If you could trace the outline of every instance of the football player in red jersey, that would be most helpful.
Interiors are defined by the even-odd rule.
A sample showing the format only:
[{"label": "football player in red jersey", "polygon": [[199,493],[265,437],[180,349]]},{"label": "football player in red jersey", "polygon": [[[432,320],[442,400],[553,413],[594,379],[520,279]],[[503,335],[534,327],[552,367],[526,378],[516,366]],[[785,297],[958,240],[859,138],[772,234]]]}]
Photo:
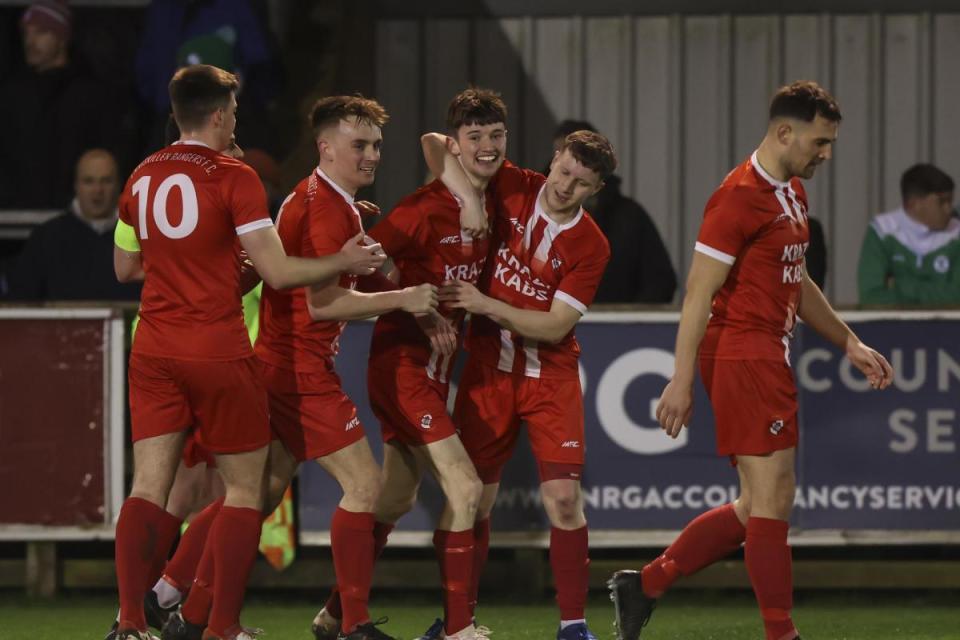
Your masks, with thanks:
[{"label": "football player in red jersey", "polygon": [[[380,422],[384,441],[383,489],[375,511],[375,555],[379,555],[396,520],[413,508],[423,468],[435,476],[447,499],[434,535],[434,544],[441,569],[445,620],[437,620],[423,637],[432,640],[444,637],[462,639],[480,637],[474,625],[470,594],[476,545],[486,548],[487,538],[475,541],[474,522],[482,484],[446,410],[450,378],[457,351],[456,334],[463,320],[463,311],[444,308],[442,322],[449,326],[452,339],[444,345],[432,344],[427,335],[438,330],[433,326],[420,327],[411,315],[395,312],[380,317],[374,329],[368,372],[368,390],[372,409]],[[436,179],[405,198],[369,232],[393,260],[400,286],[423,283],[438,285],[452,278],[476,283],[487,259],[488,241],[461,231],[459,199],[440,181]],[[447,129],[456,158],[475,191],[482,194],[505,160],[507,131],[505,125],[508,110],[497,92],[472,87],[456,95],[448,106]],[[339,594],[334,592],[316,620],[327,638],[334,638],[341,614]]]},{"label": "football player in red jersey", "polygon": [[789,342],[797,317],[841,349],[877,390],[890,385],[893,373],[887,359],[861,342],[835,312],[806,272],[803,256],[809,241],[808,202],[800,179],[811,179],[819,165],[831,158],[841,118],[836,99],[814,82],[797,82],[779,89],[771,101],[767,134],[754,154],[729,173],[707,204],[688,278],[676,344],[676,372],[662,393],[656,414],[663,429],[674,438],[692,417],[694,379],[699,350],[699,369],[714,411],[718,453],[729,456],[739,474],[740,496],[735,502],[708,511],[691,522],[663,554],[640,571],[619,571],[610,580],[619,639],[636,640],[656,601],[679,576],[691,574],[745,546],[746,565],[760,609],[767,640],[793,640],[799,636],[791,618],[792,600],[791,553],[787,543],[788,523],[795,495],[795,448],[798,441],[797,392],[789,361]]},{"label": "football player in red jersey", "polygon": [[[581,208],[584,201],[599,190],[617,165],[611,143],[600,134],[580,130],[569,135],[553,158],[549,177],[505,164],[491,183],[495,210],[490,257],[479,289],[466,281],[449,281],[440,296],[452,306],[473,313],[466,344],[469,356],[457,393],[454,422],[485,486],[477,515],[477,528],[488,528],[502,469],[512,452],[521,421],[525,422],[539,471],[544,508],[551,523],[550,554],[561,620],[557,636],[561,640],[593,640],[583,613],[588,583],[588,535],[580,485],[584,448],[583,406],[578,367],[579,347],[572,331],[591,303],[610,255],[608,242],[590,216]],[[438,134],[426,134],[422,140],[429,168],[471,209],[481,208],[480,199]]]},{"label": "football player in red jersey", "polygon": [[246,638],[238,620],[247,578],[256,552],[263,499],[261,482],[270,437],[266,396],[241,316],[240,247],[245,250],[262,276],[276,287],[304,286],[346,271],[368,274],[385,260],[378,246],[356,247],[357,237],[334,256],[319,260],[287,258],[268,215],[264,191],[253,169],[222,153],[230,146],[236,122],[236,77],[212,66],[196,65],[178,70],[169,84],[173,110],[182,133],[181,141],[147,157],[134,171],[121,196],[114,257],[117,276],[121,281],[144,277],[140,321],[130,360],[129,378],[134,457],[134,486],[119,515],[116,533],[116,564],[121,607],[116,638],[148,638],[143,610],[144,593],[161,569],[180,522],[164,510],[188,429],[205,449],[215,454],[226,488],[225,503],[210,531],[212,553],[218,577],[216,599],[204,638]]},{"label": "football player in red jersey", "polygon": [[[381,489],[380,468],[373,456],[352,402],[344,393],[333,365],[345,322],[394,312],[436,314],[437,288],[429,283],[412,284],[398,290],[360,292],[355,276],[341,276],[304,289],[283,292],[264,286],[261,309],[261,327],[255,351],[262,361],[270,402],[271,425],[275,437],[270,454],[270,511],[279,501],[300,462],[314,459],[337,480],[345,492],[331,523],[331,545],[342,607],[340,636],[349,640],[388,639],[371,621],[367,607],[374,560],[374,507]],[[376,101],[358,96],[334,96],[318,100],[310,116],[319,155],[318,168],[287,197],[276,224],[286,250],[294,255],[319,256],[336,252],[343,241],[362,231],[359,212],[353,200],[358,189],[372,184],[379,161],[386,111]]]}]

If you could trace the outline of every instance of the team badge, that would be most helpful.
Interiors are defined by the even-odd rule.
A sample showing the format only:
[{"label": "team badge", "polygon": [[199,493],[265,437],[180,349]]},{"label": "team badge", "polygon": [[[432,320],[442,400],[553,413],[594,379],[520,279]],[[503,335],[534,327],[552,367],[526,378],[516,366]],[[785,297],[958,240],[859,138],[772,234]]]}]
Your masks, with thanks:
[{"label": "team badge", "polygon": [[933,268],[937,273],[944,274],[948,272],[950,268],[950,261],[948,256],[944,255],[938,255],[933,262]]},{"label": "team badge", "polygon": [[420,427],[425,430],[430,430],[432,423],[432,414],[424,414],[420,419]]},{"label": "team badge", "polygon": [[781,419],[776,419],[771,425],[769,429],[771,434],[778,435],[784,426],[784,421]]}]

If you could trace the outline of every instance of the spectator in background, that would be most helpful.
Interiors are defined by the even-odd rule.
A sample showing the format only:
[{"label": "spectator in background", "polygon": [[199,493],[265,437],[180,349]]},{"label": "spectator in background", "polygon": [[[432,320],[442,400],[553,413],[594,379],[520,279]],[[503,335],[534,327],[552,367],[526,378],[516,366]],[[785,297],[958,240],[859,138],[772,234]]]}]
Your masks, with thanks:
[{"label": "spectator in background", "polygon": [[866,305],[960,305],[960,220],[953,216],[954,182],[945,172],[930,164],[917,164],[906,170],[901,178],[902,206],[896,210],[877,215],[869,226],[862,246],[858,272],[859,295],[860,303]]},{"label": "spectator in background", "polygon": [[235,74],[241,82],[241,89],[238,95],[239,109],[244,116],[236,132],[248,147],[268,147],[272,141],[265,113],[278,92],[280,74],[268,42],[267,33],[249,0],[154,0],[147,9],[144,31],[136,62],[139,96],[153,114],[154,132],[149,147],[158,147],[163,126],[170,111],[170,103],[167,85],[175,70],[182,66],[194,64],[210,64]]},{"label": "spectator in background", "polygon": [[70,9],[64,1],[40,0],[27,7],[20,20],[26,67],[16,72],[0,86],[0,121],[6,126],[0,141],[0,208],[61,208],[70,201],[74,165],[82,152],[95,147],[115,148],[118,141],[114,126],[117,120],[106,90],[70,60],[69,50],[72,22]]},{"label": "spectator in background", "polygon": [[120,186],[115,159],[108,150],[94,149],[82,154],[76,166],[75,197],[68,211],[36,228],[27,241],[9,279],[10,299],[26,301],[65,300],[139,300],[140,284],[120,284],[114,275],[113,252],[113,232],[118,218],[117,205]]},{"label": "spectator in background", "polygon": [[[622,179],[616,175],[609,175],[602,189],[585,203],[584,208],[589,211],[607,238],[611,249],[611,259],[597,291],[594,303],[668,303],[672,301],[677,285],[676,276],[667,251],[652,219],[639,203],[620,192]],[[563,120],[554,131],[553,150],[559,149],[567,135],[579,130],[598,131],[589,121]]]}]

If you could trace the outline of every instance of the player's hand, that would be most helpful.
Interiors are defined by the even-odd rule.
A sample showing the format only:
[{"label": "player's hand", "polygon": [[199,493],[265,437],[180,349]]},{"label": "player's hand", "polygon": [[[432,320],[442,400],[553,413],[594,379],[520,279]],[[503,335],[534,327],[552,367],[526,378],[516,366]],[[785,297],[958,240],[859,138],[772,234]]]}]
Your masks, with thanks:
[{"label": "player's hand", "polygon": [[364,216],[378,216],[381,212],[379,206],[374,203],[365,200],[361,200],[354,203],[359,211],[360,214]]},{"label": "player's hand", "polygon": [[440,301],[452,308],[462,309],[473,314],[485,315],[487,297],[483,294],[471,283],[460,280],[448,280],[443,282],[439,295]]},{"label": "player's hand", "polygon": [[437,287],[430,284],[422,284],[408,287],[402,290],[403,298],[401,309],[410,313],[427,313],[436,309],[439,303],[438,296]]},{"label": "player's hand", "polygon": [[479,198],[475,198],[468,201],[463,204],[460,211],[460,219],[461,227],[465,234],[473,238],[481,238],[485,236],[488,230],[488,221],[486,212],[483,207],[482,202]]},{"label": "player's hand", "polygon": [[454,355],[457,349],[457,330],[450,321],[434,309],[424,314],[415,314],[415,318],[420,328],[429,339],[432,349],[444,356]]},{"label": "player's hand", "polygon": [[850,360],[866,377],[873,389],[886,389],[893,381],[893,371],[891,366],[883,355],[851,336],[847,341],[846,355]]},{"label": "player's hand", "polygon": [[678,437],[682,428],[690,423],[693,411],[693,394],[692,385],[678,382],[674,377],[666,386],[661,396],[656,409],[656,417],[662,429],[672,438]]},{"label": "player's hand", "polygon": [[224,154],[235,159],[242,159],[244,156],[244,151],[239,146],[236,141],[236,135],[231,135],[230,143],[226,150],[225,149]]},{"label": "player's hand", "polygon": [[366,236],[361,232],[346,242],[341,249],[339,253],[344,264],[343,271],[356,275],[369,275],[373,273],[386,261],[387,257],[379,243],[369,244],[365,242]]}]

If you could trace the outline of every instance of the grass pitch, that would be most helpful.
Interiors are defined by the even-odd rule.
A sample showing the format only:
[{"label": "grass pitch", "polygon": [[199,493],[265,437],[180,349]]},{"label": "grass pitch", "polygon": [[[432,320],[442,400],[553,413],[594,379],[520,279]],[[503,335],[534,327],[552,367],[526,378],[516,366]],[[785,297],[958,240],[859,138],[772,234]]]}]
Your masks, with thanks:
[{"label": "grass pitch", "polygon": [[[932,595],[821,593],[798,596],[794,619],[806,640],[960,640],[960,595],[953,593]],[[741,593],[675,593],[663,598],[641,640],[763,640],[763,630],[752,595]],[[0,592],[0,640],[35,640],[42,639],[101,640],[116,611],[113,597],[66,596],[52,602],[30,601],[18,595]],[[313,640],[308,627],[318,605],[298,595],[292,598],[255,594],[244,611],[243,623],[266,629],[264,640]],[[492,640],[550,640],[556,636],[556,610],[548,600],[528,605],[512,604],[502,600],[480,606],[480,622],[495,631]],[[418,636],[440,613],[439,607],[420,596],[376,595],[372,610],[373,616],[388,615],[391,620],[382,628],[391,635],[407,640]],[[591,599],[587,615],[590,626],[600,640],[612,639],[612,605],[600,593]]]}]

